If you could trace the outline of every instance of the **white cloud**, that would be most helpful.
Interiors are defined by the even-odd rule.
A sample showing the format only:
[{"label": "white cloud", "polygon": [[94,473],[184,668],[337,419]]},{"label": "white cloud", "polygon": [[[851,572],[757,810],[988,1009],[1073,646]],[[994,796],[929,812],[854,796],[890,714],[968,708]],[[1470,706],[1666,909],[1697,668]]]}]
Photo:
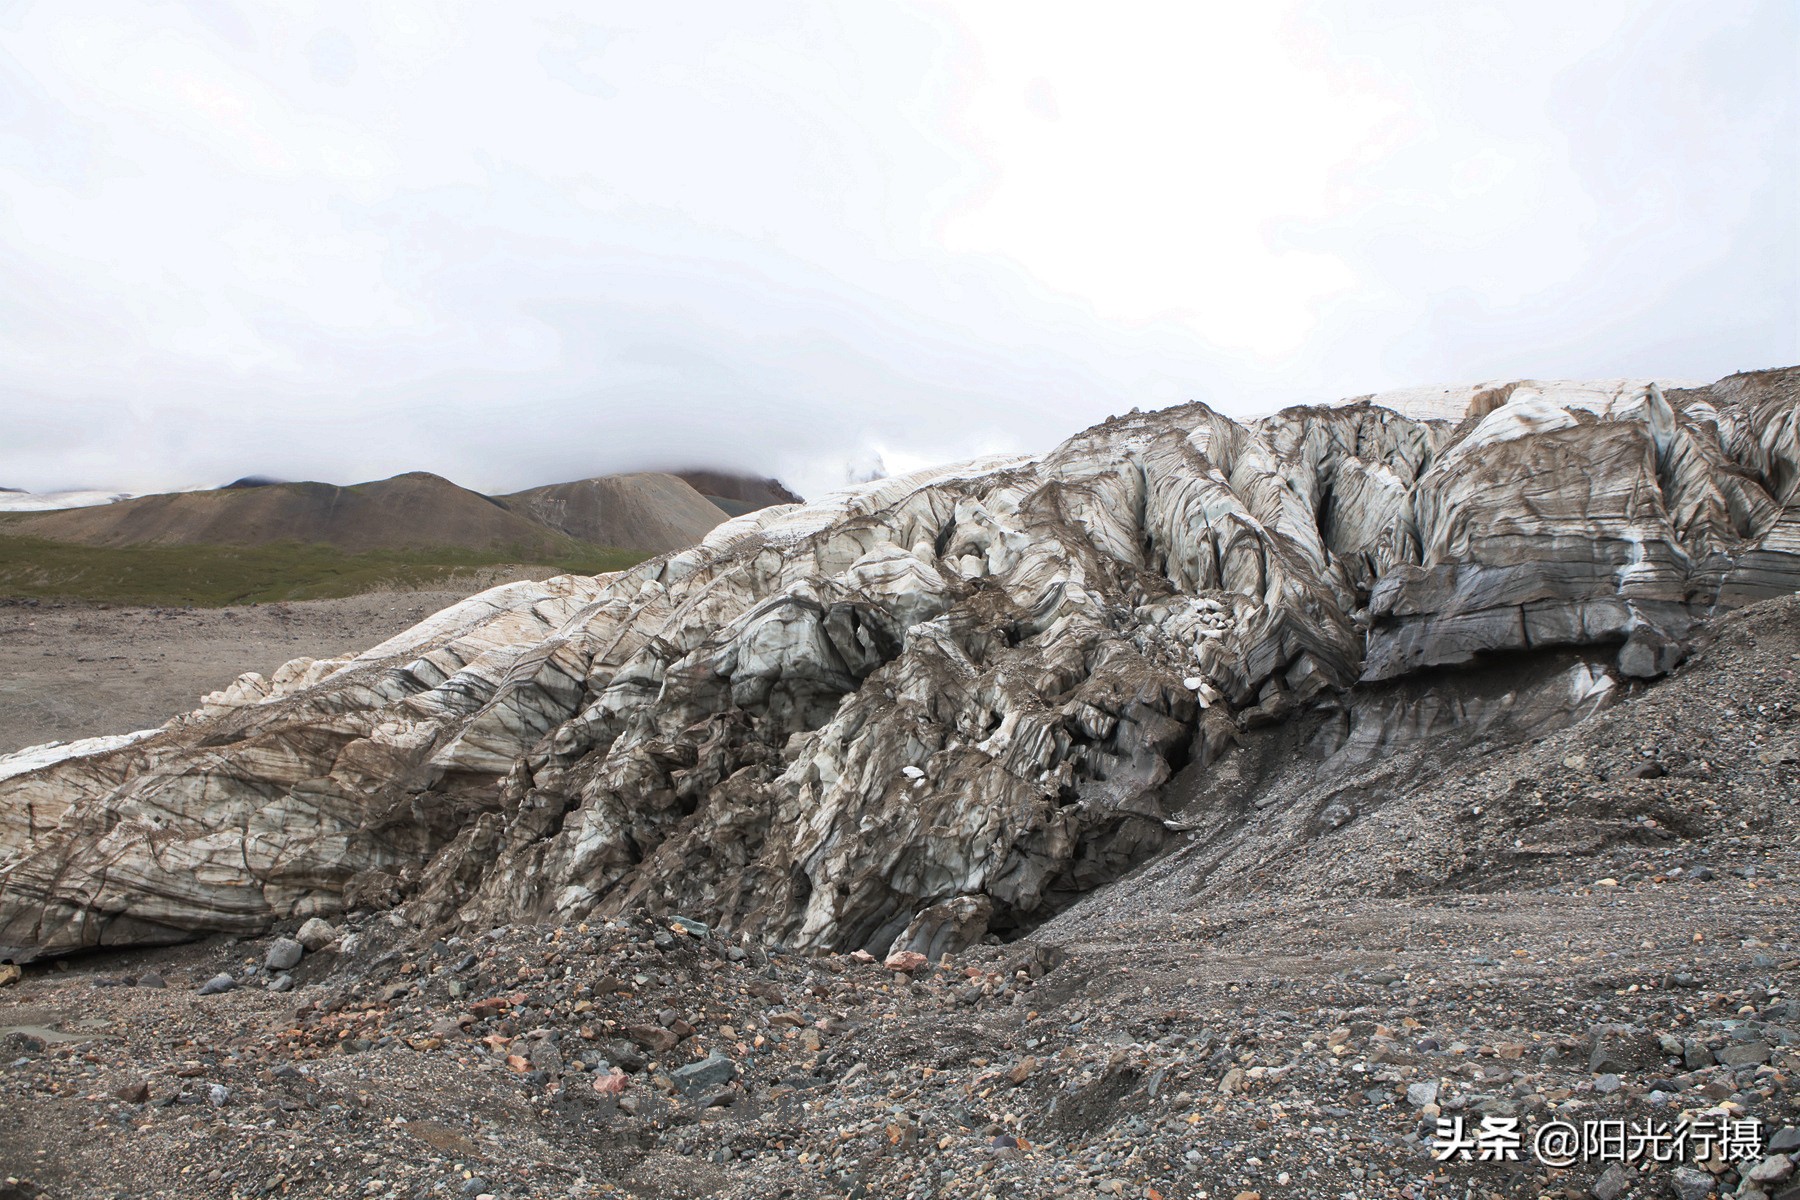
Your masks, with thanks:
[{"label": "white cloud", "polygon": [[645,465],[711,462],[779,473],[816,490],[875,453],[891,465],[1043,445],[1107,413],[1199,396],[1238,410],[1411,383],[1502,374],[1704,376],[1800,358],[1794,45],[1800,14],[1787,4],[1149,4],[587,5],[196,3],[182,9],[15,4],[0,15],[0,484],[156,487],[258,472],[348,480],[423,467],[492,489]]}]

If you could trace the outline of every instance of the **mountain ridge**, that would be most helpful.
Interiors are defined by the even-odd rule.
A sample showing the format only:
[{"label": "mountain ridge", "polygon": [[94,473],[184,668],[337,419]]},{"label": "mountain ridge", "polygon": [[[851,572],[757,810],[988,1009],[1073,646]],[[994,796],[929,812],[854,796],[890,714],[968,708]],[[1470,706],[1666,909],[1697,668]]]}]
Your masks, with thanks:
[{"label": "mountain ridge", "polygon": [[[329,544],[348,551],[451,546],[479,549],[515,547],[537,553],[562,547],[569,538],[596,545],[659,552],[691,544],[725,516],[674,476],[655,474],[599,477],[497,498],[475,492],[429,472],[415,471],[361,484],[337,485],[313,482],[276,482],[138,497],[105,505],[53,511],[13,519],[11,530],[24,535],[101,546],[157,544],[255,545],[281,541]],[[554,490],[589,493],[582,521],[569,529],[543,521],[531,498]]]}]

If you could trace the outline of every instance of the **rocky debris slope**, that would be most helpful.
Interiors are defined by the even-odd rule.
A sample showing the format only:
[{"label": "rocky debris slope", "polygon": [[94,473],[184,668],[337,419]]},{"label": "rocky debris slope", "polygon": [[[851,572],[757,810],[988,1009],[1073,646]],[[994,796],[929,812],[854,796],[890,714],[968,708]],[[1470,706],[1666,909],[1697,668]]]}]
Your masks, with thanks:
[{"label": "rocky debris slope", "polygon": [[[123,1195],[477,1197],[1161,1198],[1246,1197],[1363,1200],[1735,1196],[1791,1200],[1800,1135],[1800,950],[1791,916],[1800,891],[1791,856],[1712,847],[1713,875],[1692,870],[1694,850],[1646,852],[1638,877],[1615,887],[1424,899],[1294,901],[1267,895],[1222,904],[1152,941],[1025,942],[972,950],[900,971],[860,954],[804,955],[723,936],[690,919],[629,915],[422,939],[391,914],[350,919],[292,965],[289,939],[113,953],[36,966],[0,1002],[0,1160],[22,1189],[75,1200]],[[1550,1121],[1751,1122],[1763,1149],[1626,1168],[1598,1161],[1553,1168],[1531,1158],[1442,1162],[1431,1151],[1438,1120],[1516,1119],[1523,1138]]]},{"label": "rocky debris slope", "polygon": [[1338,714],[1324,713],[1248,733],[1208,770],[1185,769],[1165,790],[1181,835],[1167,852],[1106,894],[1082,901],[1046,927],[1058,938],[1080,938],[1091,913],[1110,931],[1121,920],[1156,930],[1173,914],[1263,892],[1316,900],[1362,891],[1391,896],[1634,881],[1644,859],[1711,845],[1792,855],[1800,846],[1800,596],[1759,602],[1701,630],[1691,655],[1669,678],[1564,728],[1547,728],[1541,717],[1592,669],[1556,656],[1535,669],[1519,663],[1445,696],[1446,684],[1435,677],[1368,700],[1377,715],[1447,703],[1461,707],[1461,723],[1431,738],[1395,739],[1386,754],[1367,757]]},{"label": "rocky debris slope", "polygon": [[[411,919],[430,925],[674,912],[804,949],[945,951],[977,936],[1024,930],[1163,847],[1197,777],[1245,802],[1257,781],[1231,751],[1271,728],[1346,771],[1425,743],[1503,741],[1565,725],[1678,664],[1697,620],[1800,584],[1800,370],[1736,376],[1698,391],[1505,386],[1476,393],[1460,420],[1421,419],[1368,403],[1294,410],[1240,425],[1199,404],[1110,420],[1037,459],[988,460],[871,484],[804,507],[766,509],[721,525],[699,546],[611,576],[515,585],[485,593],[353,659],[290,664],[269,679],[247,677],[194,715],[125,745],[0,761],[0,940],[22,955],[265,927],[272,921],[408,902]],[[1297,838],[1343,824],[1328,804]]]}]

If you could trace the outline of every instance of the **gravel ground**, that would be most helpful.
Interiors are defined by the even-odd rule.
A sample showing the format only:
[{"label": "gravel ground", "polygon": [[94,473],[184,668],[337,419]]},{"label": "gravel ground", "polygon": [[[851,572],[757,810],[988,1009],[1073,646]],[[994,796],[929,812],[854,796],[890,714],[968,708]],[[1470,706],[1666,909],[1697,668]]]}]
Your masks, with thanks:
[{"label": "gravel ground", "polygon": [[153,727],[195,707],[204,694],[222,688],[246,670],[267,673],[295,657],[324,657],[360,651],[463,598],[465,592],[376,592],[348,598],[212,609],[145,607],[0,600],[0,754],[51,741],[64,741]]},{"label": "gravel ground", "polygon": [[[1266,1197],[1589,1196],[1598,1167],[1551,1171],[1530,1162],[1439,1164],[1430,1151],[1437,1116],[1518,1115],[1528,1128],[1557,1116],[1673,1120],[1714,1108],[1763,1120],[1767,1138],[1796,1123],[1800,966],[1793,907],[1800,882],[1758,859],[1759,878],[1663,876],[1591,892],[1230,904],[1158,941],[983,947],[911,975],[848,956],[796,957],[641,919],[422,942],[384,916],[361,919],[291,972],[292,992],[267,990],[269,941],[97,956],[32,972],[5,992],[0,1161],[51,1196],[988,1196]],[[1671,1172],[1634,1175],[1632,1195],[1671,1195]],[[222,971],[241,986],[205,997],[196,989]],[[719,1054],[694,1083],[680,1072]]]},{"label": "gravel ground", "polygon": [[[904,971],[856,955],[803,956],[726,937],[662,912],[563,927],[415,931],[396,912],[353,915],[331,931],[282,929],[318,946],[287,971],[267,967],[275,938],[99,954],[29,967],[0,993],[0,1172],[21,1179],[0,1196],[777,1197],[1486,1198],[1666,1197],[1800,1200],[1791,1154],[1800,1150],[1800,738],[1800,604],[1784,600],[1735,615],[1677,676],[1575,727],[1522,745],[1387,759],[1348,779],[1276,778],[1263,807],[1235,814],[1021,939]],[[1530,1154],[1531,1135],[1551,1122],[1747,1122],[1765,1152],[1620,1167],[1593,1160],[1552,1168]],[[1526,1141],[1516,1159],[1441,1162],[1432,1150],[1439,1120],[1517,1121]],[[1307,815],[1348,788],[1358,788],[1354,816],[1326,832]],[[221,972],[231,990],[199,994]]]}]

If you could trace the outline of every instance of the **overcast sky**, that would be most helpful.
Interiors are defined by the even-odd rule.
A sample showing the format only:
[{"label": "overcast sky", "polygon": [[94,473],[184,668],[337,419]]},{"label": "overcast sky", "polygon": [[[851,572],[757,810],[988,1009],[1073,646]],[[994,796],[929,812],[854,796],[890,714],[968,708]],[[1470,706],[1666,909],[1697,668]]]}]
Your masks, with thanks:
[{"label": "overcast sky", "polygon": [[248,472],[346,482],[424,468],[490,491],[639,467],[709,464],[777,474],[814,493],[879,458],[892,470],[989,451],[1042,449],[1108,414],[1199,398],[1238,414],[1404,385],[1501,377],[1688,377],[1800,362],[1800,7],[1789,0],[1295,3],[531,3],[0,3],[0,486],[159,488],[221,482]]}]

